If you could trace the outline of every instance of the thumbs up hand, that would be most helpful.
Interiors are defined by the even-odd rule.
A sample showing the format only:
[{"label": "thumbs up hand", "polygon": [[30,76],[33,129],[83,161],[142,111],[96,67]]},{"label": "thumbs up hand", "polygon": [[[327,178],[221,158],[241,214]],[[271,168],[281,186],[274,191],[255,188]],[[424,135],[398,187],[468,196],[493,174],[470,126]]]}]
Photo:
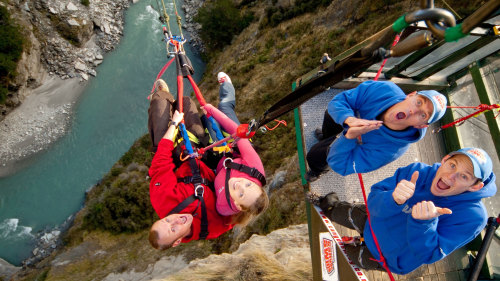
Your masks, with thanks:
[{"label": "thumbs up hand", "polygon": [[407,200],[413,196],[415,189],[415,185],[417,180],[419,176],[419,172],[415,171],[412,175],[412,176],[410,181],[404,180],[400,181],[397,185],[392,195],[395,202],[399,205],[400,205],[404,204]]},{"label": "thumbs up hand", "polygon": [[452,214],[452,213],[451,209],[445,208],[436,207],[432,201],[423,201],[416,204],[412,207],[412,216],[414,219],[427,220],[432,219],[441,215],[448,214]]}]

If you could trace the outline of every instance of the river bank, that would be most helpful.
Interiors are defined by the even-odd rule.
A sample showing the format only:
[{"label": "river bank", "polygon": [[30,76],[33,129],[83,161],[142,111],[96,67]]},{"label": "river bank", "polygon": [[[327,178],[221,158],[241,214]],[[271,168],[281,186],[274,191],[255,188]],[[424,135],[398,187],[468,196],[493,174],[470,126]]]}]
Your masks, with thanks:
[{"label": "river bank", "polygon": [[65,134],[69,127],[73,113],[74,105],[85,88],[87,82],[82,82],[77,78],[63,80],[54,75],[44,81],[43,85],[35,89],[25,100],[21,105],[9,114],[5,119],[0,122],[0,177],[4,177],[22,168],[22,163],[28,161],[30,157],[48,148],[50,144]]}]

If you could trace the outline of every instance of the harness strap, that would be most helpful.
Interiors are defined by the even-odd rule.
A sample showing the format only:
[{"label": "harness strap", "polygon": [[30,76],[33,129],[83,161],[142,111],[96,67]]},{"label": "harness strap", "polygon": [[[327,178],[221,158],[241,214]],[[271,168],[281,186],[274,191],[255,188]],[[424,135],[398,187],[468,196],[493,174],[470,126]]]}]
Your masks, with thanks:
[{"label": "harness strap", "polygon": [[[229,183],[231,168],[227,167],[226,169],[225,186],[225,194],[228,205],[233,211],[238,211],[233,209],[230,199],[229,187]],[[226,158],[229,159],[231,158]]]},{"label": "harness strap", "polygon": [[263,187],[266,183],[266,180],[264,175],[257,169],[252,167],[247,166],[243,164],[236,163],[231,160],[232,161],[226,161],[226,160],[231,158],[226,158],[225,163],[225,167],[228,169],[234,169],[244,173],[250,176],[259,180]]},{"label": "harness strap", "polygon": [[[191,176],[186,176],[188,177],[179,178],[178,177],[177,182],[182,182],[187,184],[191,183],[195,184],[194,183],[195,178]],[[210,187],[211,182],[207,179],[203,178],[201,178],[201,182],[200,183],[208,187]]]},{"label": "harness strap", "polygon": [[201,203],[201,226],[199,238],[205,240],[208,236],[208,220],[206,206],[204,199],[204,184],[210,187],[213,192],[214,188],[209,185],[210,182],[208,180],[201,177],[198,165],[194,158],[190,158],[189,162],[191,169],[193,175],[186,177],[182,178],[178,178],[177,182],[192,183],[194,187],[194,194],[190,196],[184,200],[168,213],[167,215],[179,213],[196,200],[199,200],[198,206],[196,208],[193,213],[197,211]]},{"label": "harness strap", "polygon": [[198,199],[194,194],[189,197],[188,197],[180,203],[173,209],[167,214],[167,216],[171,214],[177,214],[188,206],[193,202],[196,200],[198,200]]},{"label": "harness strap", "polygon": [[206,207],[205,202],[203,197],[204,193],[203,180],[204,180],[201,176],[199,168],[195,158],[190,158],[189,161],[192,173],[192,177],[191,177],[193,184],[195,188],[195,194],[198,200],[200,200],[202,209],[201,208],[202,215],[201,220],[200,239],[205,239],[208,235],[208,221]]}]

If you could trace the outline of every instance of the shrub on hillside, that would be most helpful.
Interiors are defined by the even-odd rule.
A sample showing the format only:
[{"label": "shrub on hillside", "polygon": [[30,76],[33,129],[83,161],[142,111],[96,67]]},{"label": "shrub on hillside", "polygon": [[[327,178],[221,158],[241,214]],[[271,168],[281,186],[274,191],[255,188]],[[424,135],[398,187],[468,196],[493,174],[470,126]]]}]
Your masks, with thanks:
[{"label": "shrub on hillside", "polygon": [[88,195],[87,210],[83,220],[83,228],[88,229],[99,229],[108,231],[113,233],[130,232],[136,232],[150,227],[155,219],[155,214],[150,202],[149,195],[149,183],[146,179],[147,171],[147,167],[151,162],[151,154],[147,149],[152,145],[148,134],[138,140],[114,166],[98,185],[91,190]]},{"label": "shrub on hillside", "polygon": [[101,196],[89,202],[88,211],[84,218],[84,227],[90,229],[100,229],[108,231],[115,234],[123,232],[136,232],[150,227],[154,221],[154,211],[151,206],[149,198],[149,185],[147,181],[131,183],[129,181],[117,179],[112,186],[107,186]]},{"label": "shrub on hillside", "polygon": [[276,27],[279,23],[309,12],[314,12],[319,8],[328,6],[331,2],[331,0],[319,0],[321,1],[313,0],[296,0],[293,6],[287,7],[274,7],[274,6],[266,8],[266,15],[263,21],[261,21],[260,26],[261,29],[267,26]]},{"label": "shrub on hillside", "polygon": [[13,80],[17,75],[16,71],[17,65],[23,51],[24,39],[18,26],[11,21],[10,15],[6,7],[0,6],[0,29],[0,104],[4,104],[8,93],[8,88],[9,82]]},{"label": "shrub on hillside", "polygon": [[216,1],[205,2],[204,6],[199,9],[194,20],[202,25],[200,36],[208,50],[211,51],[221,48],[231,43],[233,36],[237,35],[253,21],[254,14],[250,13],[242,15],[239,9],[237,9],[231,0],[214,0]]}]

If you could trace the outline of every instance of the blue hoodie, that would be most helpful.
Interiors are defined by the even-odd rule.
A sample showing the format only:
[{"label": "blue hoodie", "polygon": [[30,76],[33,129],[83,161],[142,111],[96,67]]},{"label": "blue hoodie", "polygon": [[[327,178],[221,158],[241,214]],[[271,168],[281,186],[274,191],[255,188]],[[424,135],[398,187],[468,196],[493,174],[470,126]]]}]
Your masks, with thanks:
[{"label": "blue hoodie", "polygon": [[[441,163],[437,163],[432,166],[421,163],[415,163],[405,167],[399,168],[393,176],[373,185],[368,200],[372,226],[384,256],[391,271],[398,274],[405,274],[414,270],[423,264],[432,264],[474,239],[486,225],[488,216],[481,199],[492,196],[496,193],[495,176],[492,172],[490,176],[484,183],[484,187],[474,192],[467,191],[463,193],[446,197],[434,196],[430,190],[432,182]],[[444,215],[428,220],[422,220],[414,219],[411,214],[411,207],[424,200],[434,202],[435,206],[452,209],[452,214]],[[405,204],[397,205],[392,196],[395,187],[403,179],[410,181],[413,171],[420,171],[414,194]],[[374,243],[368,222],[367,221],[364,231],[365,240],[368,248],[375,258],[379,259],[378,251]]]},{"label": "blue hoodie", "polygon": [[[350,174],[355,173],[354,164],[357,173],[364,173],[373,171],[397,159],[406,152],[410,144],[416,142],[424,137],[427,129],[417,129],[410,127],[401,131],[394,131],[385,126],[381,126],[380,128],[362,135],[362,144],[356,139],[346,139],[345,134],[346,130],[331,144],[327,160],[330,167],[336,172],[344,176]],[[343,124],[346,118],[353,117],[370,120],[375,120],[390,107],[405,100],[406,96],[402,90],[395,84],[391,82],[366,81],[353,89],[342,92],[333,98],[328,105],[328,112],[337,124]]]}]

